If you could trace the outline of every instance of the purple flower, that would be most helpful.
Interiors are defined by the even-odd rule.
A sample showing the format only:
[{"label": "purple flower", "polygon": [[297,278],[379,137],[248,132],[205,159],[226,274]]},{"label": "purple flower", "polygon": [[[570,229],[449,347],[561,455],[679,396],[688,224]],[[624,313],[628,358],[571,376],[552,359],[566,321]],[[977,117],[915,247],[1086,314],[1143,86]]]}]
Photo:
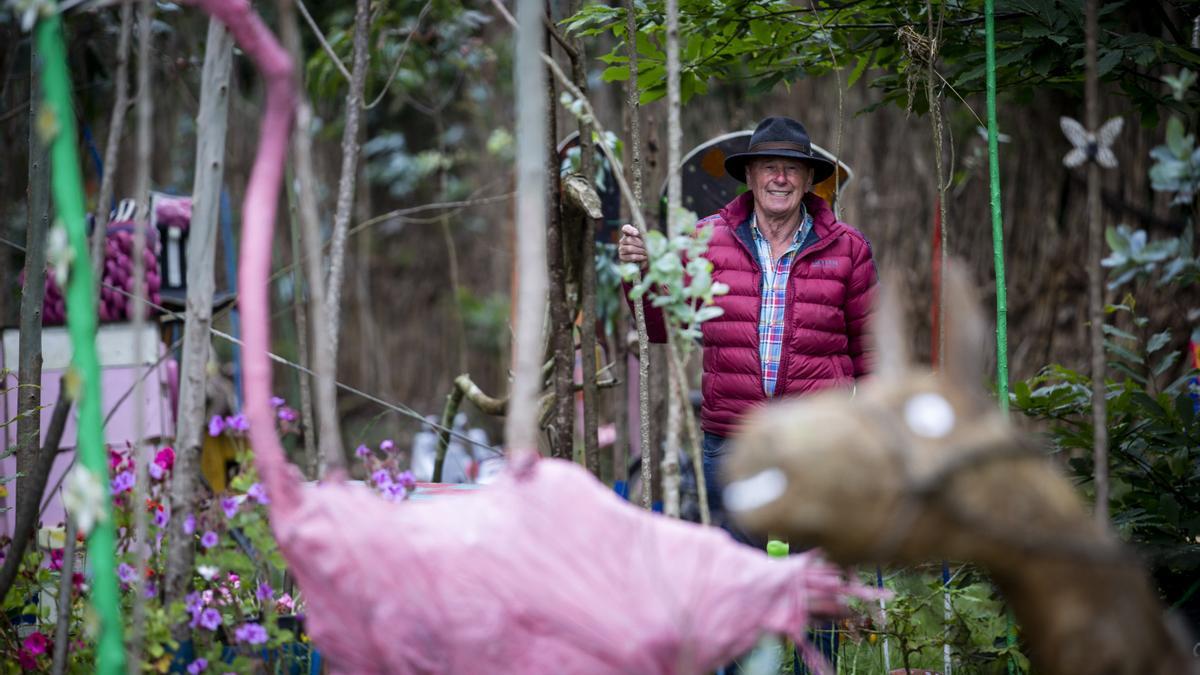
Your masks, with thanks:
[{"label": "purple flower", "polygon": [[298,413],[290,407],[285,406],[278,409],[277,416],[279,420],[287,422],[295,422],[298,418]]},{"label": "purple flower", "polygon": [[214,631],[222,622],[220,613],[215,608],[209,608],[202,611],[199,616],[198,623],[200,626],[210,631]]},{"label": "purple flower", "polygon": [[169,517],[165,509],[158,509],[155,510],[153,522],[159,528],[165,527],[169,519]]},{"label": "purple flower", "polygon": [[240,642],[245,642],[251,644],[264,644],[268,639],[268,634],[266,629],[262,626],[256,623],[246,623],[235,629],[235,639]]},{"label": "purple flower", "polygon": [[247,492],[247,496],[262,505],[266,505],[270,503],[265,489],[261,484],[256,482],[250,486]]},{"label": "purple flower", "polygon": [[211,530],[204,533],[201,538],[201,545],[207,549],[211,548],[217,545],[218,541],[218,535]]},{"label": "purple flower", "polygon": [[136,480],[135,475],[132,470],[127,470],[118,474],[111,482],[111,491],[114,496],[130,490],[133,488]]},{"label": "purple flower", "polygon": [[187,672],[191,675],[197,675],[206,669],[208,665],[207,659],[199,658],[191,662],[187,667]]},{"label": "purple flower", "polygon": [[284,405],[286,401],[283,397],[273,396],[270,399],[271,406],[274,408],[278,408]]},{"label": "purple flower", "polygon": [[192,535],[195,531],[196,522],[193,514],[188,514],[185,519],[183,525],[183,530],[186,535]]},{"label": "purple flower", "polygon": [[386,487],[392,484],[391,474],[385,469],[380,469],[371,474],[371,480],[381,489]]},{"label": "purple flower", "polygon": [[268,582],[261,582],[256,591],[256,598],[261,601],[267,601],[273,598],[273,590]]},{"label": "purple flower", "polygon": [[397,483],[392,483],[382,487],[382,495],[389,501],[403,501],[407,496],[407,492],[401,484]]},{"label": "purple flower", "polygon": [[394,442],[390,439],[386,439],[380,443],[380,450],[386,454],[390,454],[395,450],[395,446]]},{"label": "purple flower", "polygon": [[136,573],[133,567],[126,563],[121,563],[118,567],[117,571],[118,577],[121,582],[126,584],[131,583],[135,579]]},{"label": "purple flower", "polygon": [[191,592],[185,596],[185,606],[188,612],[195,614],[199,613],[204,604],[200,592]]},{"label": "purple flower", "polygon": [[225,425],[224,419],[218,415],[211,416],[208,426],[208,432],[211,437],[217,437],[224,431]]},{"label": "purple flower", "polygon": [[411,471],[407,470],[398,475],[395,481],[405,489],[409,490],[413,489],[416,485],[415,477]]},{"label": "purple flower", "polygon": [[234,497],[228,497],[221,500],[221,506],[227,519],[231,519],[236,515],[239,505],[239,500]]},{"label": "purple flower", "polygon": [[244,432],[248,430],[248,422],[243,413],[237,413],[236,415],[225,418],[225,423],[228,428],[240,432]]},{"label": "purple flower", "polygon": [[157,587],[153,580],[147,580],[144,590],[144,597],[147,599],[154,599],[157,595]]},{"label": "purple flower", "polygon": [[361,444],[354,450],[357,457],[363,458],[368,456],[371,452],[369,448],[365,444]]},{"label": "purple flower", "polygon": [[152,462],[147,466],[150,477],[154,480],[161,480],[165,473],[163,467],[156,463]]}]

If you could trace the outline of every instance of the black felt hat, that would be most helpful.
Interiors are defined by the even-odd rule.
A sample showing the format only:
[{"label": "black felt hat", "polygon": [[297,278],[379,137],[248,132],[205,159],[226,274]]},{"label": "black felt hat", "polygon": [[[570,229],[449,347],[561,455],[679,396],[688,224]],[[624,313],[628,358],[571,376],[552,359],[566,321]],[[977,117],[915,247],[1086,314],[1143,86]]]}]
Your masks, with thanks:
[{"label": "black felt hat", "polygon": [[724,165],[728,174],[740,182],[746,183],[746,164],[752,159],[763,157],[777,157],[795,159],[808,164],[813,170],[813,184],[818,184],[833,174],[835,167],[833,162],[813,152],[810,139],[806,129],[799,121],[786,117],[767,117],[761,121],[751,136],[747,152],[731,155],[725,159]]}]

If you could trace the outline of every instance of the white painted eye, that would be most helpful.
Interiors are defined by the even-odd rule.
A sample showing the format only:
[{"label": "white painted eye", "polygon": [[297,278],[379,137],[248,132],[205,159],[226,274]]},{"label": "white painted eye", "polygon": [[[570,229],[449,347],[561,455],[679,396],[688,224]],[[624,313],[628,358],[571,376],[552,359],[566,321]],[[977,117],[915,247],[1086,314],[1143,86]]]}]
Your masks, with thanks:
[{"label": "white painted eye", "polygon": [[924,393],[907,400],[904,411],[904,419],[909,428],[917,435],[928,438],[940,438],[946,436],[954,427],[956,420],[954,410],[947,400],[940,395],[933,393]]},{"label": "white painted eye", "polygon": [[723,495],[726,508],[732,511],[750,511],[761,507],[779,498],[785,492],[787,485],[787,478],[780,469],[771,468],[745,479],[731,483],[724,490]]}]

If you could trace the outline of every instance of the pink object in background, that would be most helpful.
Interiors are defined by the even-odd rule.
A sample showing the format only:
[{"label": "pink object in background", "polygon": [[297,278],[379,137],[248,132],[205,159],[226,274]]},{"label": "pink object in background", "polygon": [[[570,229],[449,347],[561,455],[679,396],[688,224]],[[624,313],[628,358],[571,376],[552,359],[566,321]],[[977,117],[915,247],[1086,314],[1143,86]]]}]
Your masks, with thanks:
[{"label": "pink object in background", "polygon": [[245,196],[239,288],[244,325],[245,407],[256,465],[267,488],[272,529],[305,597],[307,630],[335,673],[689,673],[710,670],[751,647],[761,631],[786,633],[800,644],[813,607],[835,608],[845,593],[870,593],[843,583],[835,570],[806,555],[775,561],[718,531],[660,517],[626,504],[579,467],[562,461],[534,459],[528,450],[514,454],[507,473],[487,489],[437,501],[391,503],[334,473],[319,485],[305,484],[297,468],[289,464],[275,430],[268,328],[272,232],[296,98],[291,60],[246,0],[195,0],[197,4],[223,22],[266,79],[267,98],[258,151]]}]

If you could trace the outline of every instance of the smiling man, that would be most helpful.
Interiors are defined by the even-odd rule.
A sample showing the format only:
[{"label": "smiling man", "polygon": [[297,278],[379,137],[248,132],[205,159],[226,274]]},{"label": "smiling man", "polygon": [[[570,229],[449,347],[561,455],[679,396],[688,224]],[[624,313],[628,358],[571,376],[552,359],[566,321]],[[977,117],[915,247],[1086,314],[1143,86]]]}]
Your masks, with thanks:
[{"label": "smiling man", "polygon": [[[827,203],[809,190],[833,174],[833,162],[813,152],[807,131],[801,123],[788,117],[767,117],[755,129],[746,152],[729,156],[724,162],[727,173],[750,188],[715,214],[700,221],[699,226],[713,228],[706,257],[714,264],[714,280],[729,285],[729,293],[716,299],[724,314],[702,324],[703,342],[702,424],[705,475],[711,517],[741,541],[752,543],[725,518],[719,473],[727,438],[751,409],[775,398],[795,396],[831,387],[849,387],[867,372],[865,329],[871,308],[871,292],[877,277],[869,243],[859,231],[837,220]],[[646,263],[645,243],[636,228],[624,225],[618,251],[621,261]],[[646,302],[647,327],[652,341],[663,342],[667,339],[661,313]]]}]

